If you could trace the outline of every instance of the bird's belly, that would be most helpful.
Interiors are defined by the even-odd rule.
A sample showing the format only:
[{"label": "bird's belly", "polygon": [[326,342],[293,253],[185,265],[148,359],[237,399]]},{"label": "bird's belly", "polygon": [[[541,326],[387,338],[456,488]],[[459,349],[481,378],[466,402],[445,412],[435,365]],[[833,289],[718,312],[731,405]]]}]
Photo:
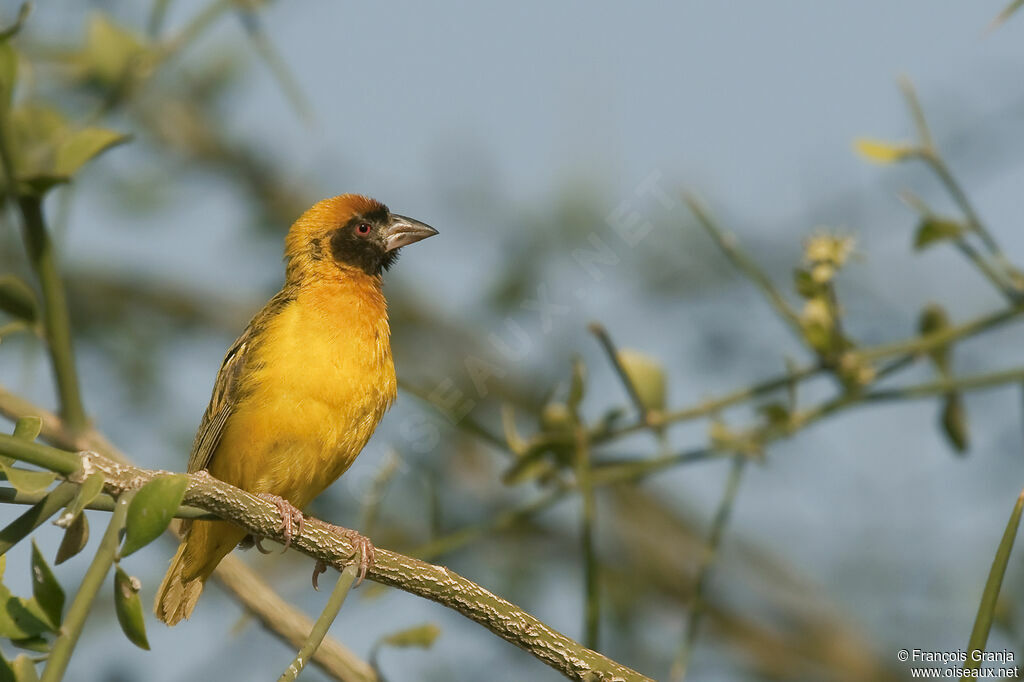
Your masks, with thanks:
[{"label": "bird's belly", "polygon": [[[284,380],[265,380],[232,415],[210,468],[213,476],[253,493],[270,493],[284,497],[301,509],[348,469],[365,445],[393,398],[393,370],[388,365],[377,372],[317,372],[315,367],[302,374],[305,381],[294,375]],[[332,384],[326,390],[316,390],[325,379]]]}]

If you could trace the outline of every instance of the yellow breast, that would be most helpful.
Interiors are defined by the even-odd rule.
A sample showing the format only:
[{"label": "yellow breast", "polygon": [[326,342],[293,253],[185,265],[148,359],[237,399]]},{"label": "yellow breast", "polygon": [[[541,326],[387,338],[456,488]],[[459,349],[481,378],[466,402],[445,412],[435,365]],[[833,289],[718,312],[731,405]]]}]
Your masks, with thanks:
[{"label": "yellow breast", "polygon": [[[302,508],[350,466],[397,395],[385,302],[377,279],[360,274],[301,288],[295,300],[271,320],[254,354],[254,369],[248,379],[244,398],[233,413],[210,469],[213,475],[252,492],[281,495]],[[237,454],[221,456],[236,449]]]}]

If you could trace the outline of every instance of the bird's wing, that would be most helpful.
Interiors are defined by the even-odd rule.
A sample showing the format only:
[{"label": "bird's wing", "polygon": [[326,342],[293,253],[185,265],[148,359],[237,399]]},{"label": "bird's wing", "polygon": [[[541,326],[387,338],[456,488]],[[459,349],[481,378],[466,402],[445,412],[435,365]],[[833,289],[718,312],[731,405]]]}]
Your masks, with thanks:
[{"label": "bird's wing", "polygon": [[239,399],[243,386],[243,380],[249,369],[253,349],[270,319],[278,313],[293,299],[291,292],[284,290],[275,296],[250,322],[247,328],[227,352],[217,376],[210,402],[205,412],[194,440],[187,467],[188,474],[207,468],[223,434],[226,425]]}]

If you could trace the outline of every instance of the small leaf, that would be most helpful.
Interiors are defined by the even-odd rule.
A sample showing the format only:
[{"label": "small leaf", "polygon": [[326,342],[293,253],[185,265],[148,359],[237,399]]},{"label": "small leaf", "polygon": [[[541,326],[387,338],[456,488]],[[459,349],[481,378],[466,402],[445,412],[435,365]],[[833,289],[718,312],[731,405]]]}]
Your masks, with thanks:
[{"label": "small leaf", "polygon": [[756,409],[764,418],[767,423],[774,426],[780,426],[789,424],[791,417],[789,409],[784,404],[777,402],[773,402],[760,405]]},{"label": "small leaf", "polygon": [[87,545],[89,537],[89,528],[87,518],[84,513],[80,513],[75,518],[65,532],[55,558],[55,564],[58,565],[78,554]]},{"label": "small leaf", "polygon": [[952,393],[945,400],[941,416],[941,422],[944,433],[957,452],[961,454],[965,452],[969,445],[969,437],[967,415],[962,396],[958,393]]},{"label": "small leaf", "polygon": [[819,282],[815,281],[810,272],[805,269],[799,268],[794,270],[794,283],[796,292],[802,297],[806,299],[817,297],[822,293],[823,287]]},{"label": "small leaf", "polygon": [[17,438],[29,441],[33,441],[37,438],[41,431],[42,425],[42,421],[40,417],[32,415],[21,417],[16,421],[13,436]]},{"label": "small leaf", "polygon": [[988,30],[993,30],[1003,23],[1024,5],[1024,0],[1014,0],[1008,5],[1007,5],[993,21]]},{"label": "small leaf", "polygon": [[36,297],[30,286],[16,276],[11,274],[0,276],[0,310],[26,322],[35,322],[38,318],[38,306]]},{"label": "small leaf", "polygon": [[29,493],[39,492],[46,489],[56,478],[57,473],[48,471],[36,471],[18,468],[0,463],[0,470],[2,470],[10,484],[20,492]]},{"label": "small leaf", "polygon": [[146,650],[150,649],[146,635],[142,604],[138,593],[140,588],[138,579],[130,576],[118,566],[115,575],[114,593],[116,614],[122,630],[129,640],[138,647]]},{"label": "small leaf", "polygon": [[893,143],[865,138],[860,138],[854,141],[854,149],[860,156],[869,161],[880,164],[888,164],[902,161],[916,154],[918,150],[912,145],[905,143]]},{"label": "small leaf", "polygon": [[567,402],[569,409],[574,412],[581,402],[585,393],[586,367],[579,358],[574,358],[572,365],[572,371],[569,392]]},{"label": "small leaf", "polygon": [[5,637],[9,639],[24,639],[36,636],[53,630],[41,608],[34,600],[25,600],[11,594],[10,590],[5,586],[0,585],[0,637]]},{"label": "small leaf", "polygon": [[386,636],[380,640],[380,645],[404,648],[414,647],[427,648],[431,647],[441,632],[440,627],[432,623],[422,625],[402,630]]},{"label": "small leaf", "polygon": [[181,503],[189,481],[188,477],[183,475],[165,475],[155,478],[141,488],[132,499],[127,512],[125,541],[121,553],[122,557],[128,556],[155,539],[165,531]]},{"label": "small leaf", "polygon": [[69,528],[73,521],[79,517],[84,509],[102,492],[105,482],[105,476],[100,472],[94,472],[87,477],[79,487],[74,497],[65,510],[53,523],[59,527]]},{"label": "small leaf", "polygon": [[39,682],[39,678],[36,669],[36,664],[26,654],[20,654],[14,660],[12,667],[17,682]]},{"label": "small leaf", "polygon": [[51,651],[51,644],[47,639],[41,636],[35,636],[22,639],[14,639],[10,640],[13,645],[23,649],[43,653]]},{"label": "small leaf", "polygon": [[71,176],[84,164],[110,148],[128,140],[129,136],[109,130],[98,128],[87,128],[74,132],[63,140],[56,150],[56,156],[53,171],[57,176]]},{"label": "small leaf", "polygon": [[17,682],[15,672],[11,662],[10,662],[0,652],[0,682]]},{"label": "small leaf", "polygon": [[922,250],[940,241],[960,238],[966,231],[966,226],[959,222],[951,219],[930,216],[922,219],[915,233],[914,240],[914,249]]},{"label": "small leaf", "polygon": [[564,432],[573,428],[574,421],[571,413],[565,403],[557,402],[550,402],[545,404],[541,412],[540,419],[541,428],[545,431],[554,432]]},{"label": "small leaf", "polygon": [[[931,303],[924,308],[919,318],[918,327],[919,333],[924,336],[940,332],[950,327],[950,319],[944,308],[940,304]],[[950,368],[949,351],[949,344],[933,347],[929,352],[931,358],[942,375],[948,374]]]},{"label": "small leaf", "polygon": [[13,24],[0,30],[0,41],[6,41],[18,33],[31,12],[32,7],[32,3],[26,0],[21,5],[17,16]]},{"label": "small leaf", "polygon": [[70,177],[42,172],[23,177],[19,177],[17,187],[18,193],[27,196],[43,196],[51,189],[59,185],[70,182]]},{"label": "small leaf", "polygon": [[46,562],[34,540],[32,544],[32,557],[31,561],[33,597],[55,628],[59,628],[62,621],[62,615],[65,598],[64,592],[49,566]]},{"label": "small leaf", "polygon": [[622,349],[617,352],[618,360],[630,382],[636,390],[642,405],[647,411],[659,411],[665,408],[667,391],[664,371],[660,363],[652,357],[630,349]]},{"label": "small leaf", "polygon": [[17,77],[18,55],[14,48],[6,40],[0,43],[0,110],[5,111],[9,108],[16,82]]},{"label": "small leaf", "polygon": [[85,74],[107,86],[120,86],[129,68],[144,52],[145,48],[140,37],[123,27],[111,21],[107,15],[100,13],[94,13],[87,28],[86,44],[80,60],[85,64]]}]

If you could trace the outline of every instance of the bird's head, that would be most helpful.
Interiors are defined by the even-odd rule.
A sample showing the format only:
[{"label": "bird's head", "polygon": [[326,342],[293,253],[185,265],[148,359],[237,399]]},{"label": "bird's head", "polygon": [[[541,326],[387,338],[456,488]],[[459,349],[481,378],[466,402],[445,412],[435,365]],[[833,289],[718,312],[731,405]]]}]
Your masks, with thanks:
[{"label": "bird's head", "polygon": [[292,226],[286,238],[285,258],[287,262],[287,277],[290,282],[310,274],[319,275],[360,272],[376,278],[396,261],[399,248],[437,234],[436,230],[416,220],[392,213],[384,204],[370,198],[353,194],[346,194],[320,201],[305,212]]}]

